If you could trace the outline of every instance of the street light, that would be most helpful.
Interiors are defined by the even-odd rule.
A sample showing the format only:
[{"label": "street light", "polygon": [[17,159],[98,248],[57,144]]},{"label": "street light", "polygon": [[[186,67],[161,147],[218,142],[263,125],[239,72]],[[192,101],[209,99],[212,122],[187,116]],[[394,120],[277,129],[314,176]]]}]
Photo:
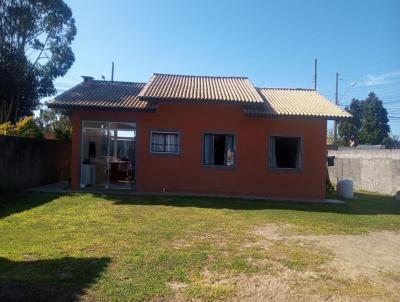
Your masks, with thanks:
[{"label": "street light", "polygon": [[341,101],[350,89],[358,84],[358,82],[352,82],[347,88],[344,93],[341,97]]},{"label": "street light", "polygon": [[[334,145],[337,146],[338,127],[338,125],[337,120],[334,120]],[[336,101],[335,102],[337,106],[339,106],[338,89],[339,74],[337,72],[336,74],[336,98],[335,96]],[[341,97],[340,100],[344,99],[343,98],[349,90],[353,87],[359,83],[357,82],[352,82],[347,88],[344,93]]]}]

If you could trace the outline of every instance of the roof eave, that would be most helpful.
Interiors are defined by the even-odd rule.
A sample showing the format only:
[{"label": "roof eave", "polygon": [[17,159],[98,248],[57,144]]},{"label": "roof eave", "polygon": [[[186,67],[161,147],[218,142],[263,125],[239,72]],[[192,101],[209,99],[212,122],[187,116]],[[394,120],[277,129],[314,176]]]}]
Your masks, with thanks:
[{"label": "roof eave", "polygon": [[259,117],[288,119],[308,119],[323,120],[331,120],[342,121],[351,118],[351,116],[344,117],[342,116],[336,116],[328,115],[324,116],[320,115],[292,115],[286,114],[266,113],[257,113],[245,112],[245,115],[251,117]]},{"label": "roof eave", "polygon": [[105,111],[132,112],[154,112],[156,111],[158,107],[157,105],[153,105],[148,108],[136,108],[118,107],[108,106],[110,107],[100,106],[87,106],[75,105],[59,104],[49,103],[47,107],[55,109],[74,110],[90,110],[101,111]]},{"label": "roof eave", "polygon": [[208,99],[199,99],[177,98],[162,97],[142,96],[137,96],[140,100],[157,102],[172,103],[192,103],[200,104],[198,103],[211,104],[242,104],[240,105],[247,104],[262,104],[265,102],[262,100],[258,101],[256,100],[252,101],[244,100],[230,100]]}]

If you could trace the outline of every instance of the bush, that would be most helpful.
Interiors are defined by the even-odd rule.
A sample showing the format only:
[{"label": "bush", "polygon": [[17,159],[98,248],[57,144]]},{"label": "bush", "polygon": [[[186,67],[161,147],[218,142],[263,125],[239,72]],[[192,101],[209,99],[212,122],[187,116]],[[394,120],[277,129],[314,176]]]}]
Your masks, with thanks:
[{"label": "bush", "polygon": [[334,192],[335,188],[330,180],[329,175],[327,172],[326,181],[326,193],[330,193]]},{"label": "bush", "polygon": [[12,136],[16,135],[16,131],[14,125],[10,122],[0,123],[0,134],[3,135],[8,135]]},{"label": "bush", "polygon": [[400,136],[396,135],[386,137],[383,141],[383,143],[387,149],[400,149]]},{"label": "bush", "polygon": [[32,116],[30,116],[24,118],[17,122],[15,126],[16,134],[17,136],[35,138],[43,138],[43,133],[40,127],[34,121]]},{"label": "bush", "polygon": [[54,128],[54,133],[56,138],[60,140],[71,140],[72,133],[72,129],[70,128],[65,129],[59,128]]}]

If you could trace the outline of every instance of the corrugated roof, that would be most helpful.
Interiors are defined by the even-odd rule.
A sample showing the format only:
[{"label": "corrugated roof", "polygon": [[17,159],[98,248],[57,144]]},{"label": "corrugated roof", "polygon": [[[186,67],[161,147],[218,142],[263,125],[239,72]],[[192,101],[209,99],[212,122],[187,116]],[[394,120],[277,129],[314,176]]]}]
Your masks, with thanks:
[{"label": "corrugated roof", "polygon": [[282,116],[306,117],[329,118],[335,119],[352,117],[349,113],[334,104],[314,90],[312,89],[301,89],[279,88],[259,88],[257,89],[264,99],[265,103],[261,106],[245,106],[245,113],[249,115]]},{"label": "corrugated roof", "polygon": [[207,102],[212,103],[238,103],[243,104],[244,110],[247,115],[268,116],[312,117],[330,119],[348,118],[352,116],[312,89],[268,88],[255,88],[246,77],[225,77],[195,76],[160,74],[154,74],[148,83],[98,81],[86,77],[85,81],[58,96],[50,103],[48,107],[69,109],[78,108],[90,108],[137,111],[154,111],[157,107],[158,102],[166,101],[177,102],[191,101],[197,103]]},{"label": "corrugated roof", "polygon": [[137,97],[139,93],[145,85],[145,83],[107,81],[87,80],[64,92],[49,103],[49,107],[54,108],[63,108],[67,109],[78,108],[96,108],[139,111],[150,111],[156,109],[156,104],[150,101],[142,100]]},{"label": "corrugated roof", "polygon": [[262,103],[263,101],[261,97],[257,92],[255,88],[251,83],[247,77],[224,77],[202,76],[181,75],[161,74],[154,74],[139,95],[141,99],[164,101],[188,101],[211,102],[232,102],[255,103]]}]

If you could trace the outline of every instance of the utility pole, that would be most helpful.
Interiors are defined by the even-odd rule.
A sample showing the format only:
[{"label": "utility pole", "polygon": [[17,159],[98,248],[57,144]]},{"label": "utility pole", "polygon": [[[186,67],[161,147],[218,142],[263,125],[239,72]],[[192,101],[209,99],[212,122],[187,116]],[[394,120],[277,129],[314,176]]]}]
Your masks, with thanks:
[{"label": "utility pole", "polygon": [[[338,105],[339,105],[338,90],[339,77],[339,73],[337,71],[336,76],[336,82],[335,99],[335,104]],[[337,120],[334,120],[334,145],[337,146],[337,131],[338,133],[337,124]]]},{"label": "utility pole", "polygon": [[313,80],[314,84],[314,90],[317,90],[317,59],[315,59],[314,66],[314,82]]},{"label": "utility pole", "polygon": [[112,62],[111,78],[112,83],[114,79],[114,62]]}]

